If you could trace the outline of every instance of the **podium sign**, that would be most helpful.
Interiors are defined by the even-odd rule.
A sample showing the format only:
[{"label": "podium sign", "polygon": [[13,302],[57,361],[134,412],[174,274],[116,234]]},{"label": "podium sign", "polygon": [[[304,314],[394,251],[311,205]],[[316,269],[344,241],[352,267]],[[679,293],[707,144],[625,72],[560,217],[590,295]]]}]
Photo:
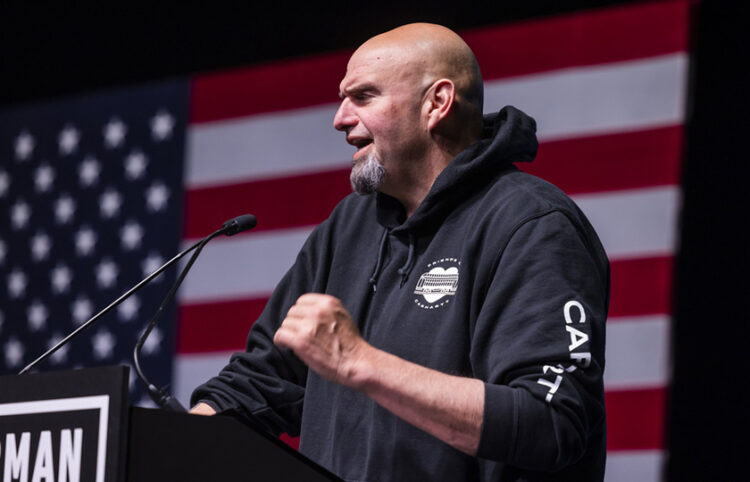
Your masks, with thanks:
[{"label": "podium sign", "polygon": [[30,481],[34,480],[115,482],[123,480],[124,466],[124,443],[127,431],[127,395],[128,367],[103,367],[80,370],[6,376],[0,377],[0,481],[7,482],[14,480]]}]

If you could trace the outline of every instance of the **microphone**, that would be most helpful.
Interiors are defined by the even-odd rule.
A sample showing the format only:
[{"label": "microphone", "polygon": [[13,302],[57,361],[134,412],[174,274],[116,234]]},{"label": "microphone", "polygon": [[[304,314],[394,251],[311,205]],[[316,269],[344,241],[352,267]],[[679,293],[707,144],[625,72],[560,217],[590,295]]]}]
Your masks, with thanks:
[{"label": "microphone", "polygon": [[246,214],[234,218],[223,223],[222,228],[226,236],[232,236],[241,232],[254,228],[256,225],[256,217],[251,214]]},{"label": "microphone", "polygon": [[[231,236],[253,228],[256,224],[255,216],[246,214],[234,218],[223,223],[222,228],[195,243],[173,257],[152,273],[127,291],[76,329],[21,370],[18,375],[26,373],[31,369],[49,357],[75,337],[140,289],[153,279],[193,250],[197,250],[184,270],[180,278],[173,288],[175,292],[192,263],[208,241],[221,234]],[[161,305],[155,317],[157,321],[163,308]],[[174,295],[170,290],[169,299]],[[150,328],[145,333],[146,337],[150,331]]]}]

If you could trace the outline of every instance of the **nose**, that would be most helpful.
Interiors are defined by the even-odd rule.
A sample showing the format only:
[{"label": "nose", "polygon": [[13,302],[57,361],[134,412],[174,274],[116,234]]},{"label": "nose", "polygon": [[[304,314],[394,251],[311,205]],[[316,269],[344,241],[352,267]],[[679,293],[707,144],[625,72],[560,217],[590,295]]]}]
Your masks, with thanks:
[{"label": "nose", "polygon": [[333,125],[336,130],[343,131],[349,131],[356,123],[356,119],[354,115],[351,103],[348,98],[344,98],[341,103],[334,117]]}]

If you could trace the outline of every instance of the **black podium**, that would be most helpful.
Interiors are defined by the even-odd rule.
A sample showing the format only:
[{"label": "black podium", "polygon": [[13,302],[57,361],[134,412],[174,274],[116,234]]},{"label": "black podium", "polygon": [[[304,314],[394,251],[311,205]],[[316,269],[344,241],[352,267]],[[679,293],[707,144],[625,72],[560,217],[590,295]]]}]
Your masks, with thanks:
[{"label": "black podium", "polygon": [[178,480],[183,481],[231,480],[266,481],[341,481],[338,477],[309,460],[279,440],[229,417],[206,417],[127,406],[128,367],[103,367],[78,370],[0,377],[0,480],[37,480],[111,482],[137,481],[142,482]]}]

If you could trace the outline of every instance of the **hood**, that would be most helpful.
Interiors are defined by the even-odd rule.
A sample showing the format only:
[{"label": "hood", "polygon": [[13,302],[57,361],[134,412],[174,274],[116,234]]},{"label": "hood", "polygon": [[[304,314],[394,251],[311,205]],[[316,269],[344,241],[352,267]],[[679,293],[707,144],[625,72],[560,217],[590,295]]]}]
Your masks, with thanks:
[{"label": "hood", "polygon": [[507,106],[498,112],[485,116],[483,138],[459,153],[439,175],[428,194],[412,216],[406,220],[403,207],[396,199],[381,193],[377,193],[377,214],[378,222],[395,233],[401,231],[417,234],[430,231],[432,227],[440,224],[446,215],[468,195],[494,180],[499,174],[511,168],[514,162],[531,162],[536,155],[538,144],[536,137],[536,124],[534,119],[512,106]]}]

